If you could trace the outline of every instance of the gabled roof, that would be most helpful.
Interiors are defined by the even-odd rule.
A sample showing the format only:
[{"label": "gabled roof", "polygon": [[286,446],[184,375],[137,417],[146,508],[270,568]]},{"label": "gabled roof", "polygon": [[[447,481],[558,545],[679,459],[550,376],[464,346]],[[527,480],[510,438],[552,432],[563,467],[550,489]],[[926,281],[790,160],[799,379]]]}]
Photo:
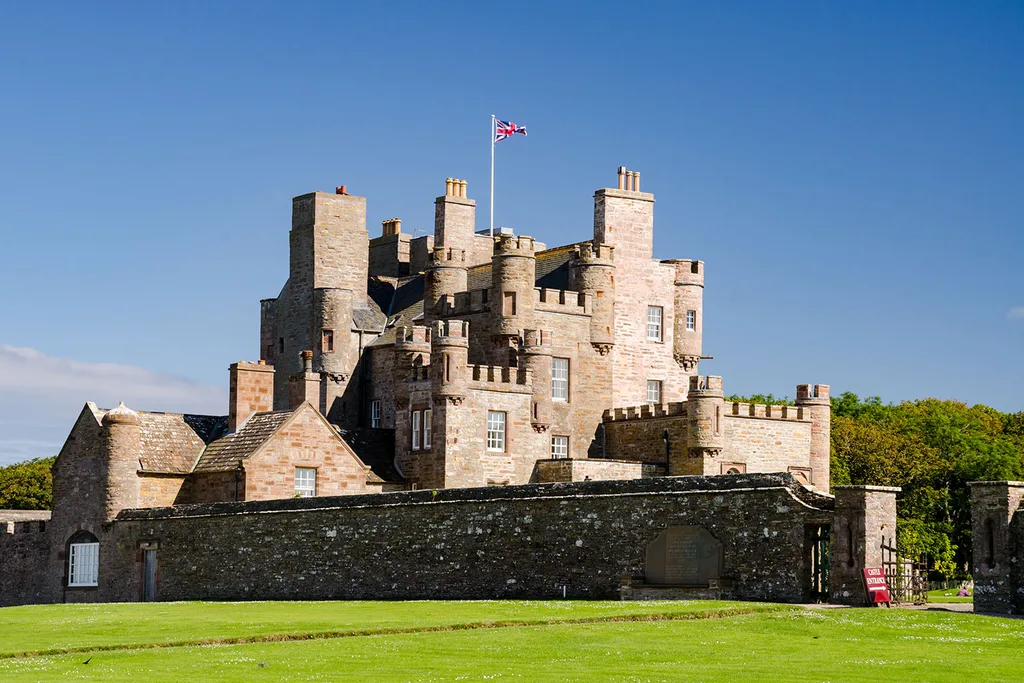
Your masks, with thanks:
[{"label": "gabled roof", "polygon": [[253,414],[236,432],[227,435],[209,444],[195,465],[194,472],[207,472],[231,470],[237,468],[239,462],[251,456],[278,431],[285,422],[293,415],[295,411],[287,410]]}]

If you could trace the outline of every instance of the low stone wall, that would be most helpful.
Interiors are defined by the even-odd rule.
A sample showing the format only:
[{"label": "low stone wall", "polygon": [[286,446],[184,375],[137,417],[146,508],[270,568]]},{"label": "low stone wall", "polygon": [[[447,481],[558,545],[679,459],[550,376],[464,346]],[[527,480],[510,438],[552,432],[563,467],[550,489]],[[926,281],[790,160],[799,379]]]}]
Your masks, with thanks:
[{"label": "low stone wall", "polygon": [[51,601],[46,589],[46,571],[50,550],[49,537],[45,530],[45,521],[12,521],[8,524],[0,521],[0,607]]},{"label": "low stone wall", "polygon": [[158,548],[158,600],[334,599],[410,599],[553,598],[565,595],[575,598],[615,598],[627,578],[635,586],[644,584],[646,548],[666,527],[705,527],[722,545],[722,577],[730,582],[730,594],[737,599],[801,602],[810,599],[810,529],[831,523],[833,499],[804,490],[788,473],[724,477],[690,477],[532,485],[219,504],[122,512],[101,541],[101,585],[96,599],[116,601],[137,600],[142,543]]}]

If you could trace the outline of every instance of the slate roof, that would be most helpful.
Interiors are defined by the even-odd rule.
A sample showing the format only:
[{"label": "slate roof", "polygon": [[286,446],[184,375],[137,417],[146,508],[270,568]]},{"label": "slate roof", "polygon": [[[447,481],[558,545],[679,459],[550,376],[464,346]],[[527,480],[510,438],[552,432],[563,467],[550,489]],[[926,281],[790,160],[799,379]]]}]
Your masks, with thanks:
[{"label": "slate roof", "polygon": [[[141,444],[140,463],[143,473],[186,474],[192,471],[193,466],[207,444],[222,436],[227,430],[227,416],[215,416],[137,411],[140,419],[140,440]],[[88,406],[99,423],[109,410],[96,408],[93,403]]]},{"label": "slate roof", "polygon": [[209,444],[195,465],[194,472],[207,472],[231,470],[238,466],[239,461],[249,457],[260,447],[292,416],[294,411],[287,410],[254,414],[240,429]]},{"label": "slate roof", "polygon": [[404,483],[405,479],[398,472],[394,465],[395,441],[395,431],[391,429],[358,428],[340,430],[341,436],[352,449],[364,464],[371,468],[371,475],[367,477],[369,482]]}]

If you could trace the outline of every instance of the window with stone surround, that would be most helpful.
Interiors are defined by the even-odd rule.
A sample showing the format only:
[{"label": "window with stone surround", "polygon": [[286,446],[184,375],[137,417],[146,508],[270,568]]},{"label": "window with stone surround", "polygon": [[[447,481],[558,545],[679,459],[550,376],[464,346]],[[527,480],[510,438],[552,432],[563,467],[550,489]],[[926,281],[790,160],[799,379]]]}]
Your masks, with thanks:
[{"label": "window with stone surround", "polygon": [[314,497],[316,494],[316,475],[317,471],[315,468],[299,467],[295,467],[295,494],[299,497]]},{"label": "window with stone surround", "polygon": [[648,404],[661,404],[662,388],[662,382],[659,380],[647,380],[646,387],[646,398]]},{"label": "window with stone surround", "polygon": [[568,436],[551,436],[551,459],[568,459]]},{"label": "window with stone surround", "polygon": [[499,411],[488,411],[487,420],[487,450],[491,452],[504,452],[506,441],[506,413]]},{"label": "window with stone surround", "polygon": [[380,428],[380,420],[381,404],[380,400],[372,400],[370,406],[370,420],[372,428]]},{"label": "window with stone surround", "polygon": [[696,315],[696,310],[688,310],[686,313],[686,331],[695,331]]},{"label": "window with stone surround", "polygon": [[556,401],[569,401],[569,364],[570,362],[568,358],[552,358],[552,398]]},{"label": "window with stone surround", "polygon": [[74,535],[69,542],[68,561],[68,587],[96,587],[98,583],[99,549],[98,539],[90,533],[82,531]]},{"label": "window with stone surround", "polygon": [[663,311],[662,306],[648,306],[647,313],[647,339],[653,341],[663,341],[662,331]]},{"label": "window with stone surround", "polygon": [[334,352],[334,334],[333,330],[325,329],[322,332],[322,352]]},{"label": "window with stone surround", "polygon": [[412,450],[419,450],[421,442],[422,418],[422,411],[418,410],[414,410],[412,413],[412,431],[411,429],[412,439],[411,446]]},{"label": "window with stone surround", "polygon": [[422,443],[424,449],[429,449],[431,446],[432,409],[427,409],[423,411],[423,418]]}]

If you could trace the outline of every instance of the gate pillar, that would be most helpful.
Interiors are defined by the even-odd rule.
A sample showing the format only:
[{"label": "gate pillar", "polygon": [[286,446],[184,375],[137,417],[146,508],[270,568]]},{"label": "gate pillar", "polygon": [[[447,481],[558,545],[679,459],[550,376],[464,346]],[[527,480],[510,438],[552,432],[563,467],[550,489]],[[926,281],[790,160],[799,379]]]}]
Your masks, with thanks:
[{"label": "gate pillar", "polygon": [[831,532],[830,565],[831,603],[863,606],[868,604],[868,596],[865,588],[863,570],[868,567],[881,568],[883,563],[882,544],[895,546],[896,534],[896,494],[902,490],[898,487],[860,486],[834,486],[835,510]]},{"label": "gate pillar", "polygon": [[1010,614],[1024,614],[1024,482],[1002,481],[998,482],[971,482],[973,555],[972,572],[974,583],[974,610],[979,613]]}]

